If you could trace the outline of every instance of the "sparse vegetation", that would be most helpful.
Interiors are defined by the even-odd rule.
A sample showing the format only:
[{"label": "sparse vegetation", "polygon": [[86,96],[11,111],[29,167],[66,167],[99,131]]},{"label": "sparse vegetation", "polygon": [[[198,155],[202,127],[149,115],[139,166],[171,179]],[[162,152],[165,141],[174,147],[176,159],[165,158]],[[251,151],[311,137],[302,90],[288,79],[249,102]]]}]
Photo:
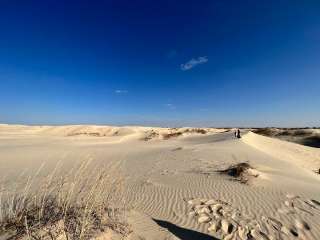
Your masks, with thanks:
[{"label": "sparse vegetation", "polygon": [[163,134],[163,139],[166,140],[170,139],[171,138],[180,136],[184,133],[180,132],[171,132],[173,133],[169,133]]},{"label": "sparse vegetation", "polygon": [[219,170],[218,172],[222,174],[226,174],[232,177],[236,180],[240,181],[242,183],[247,183],[249,179],[248,177],[251,176],[257,177],[257,175],[255,174],[249,174],[249,172],[252,168],[253,169],[248,163],[244,162],[243,163],[239,163],[231,166],[224,170]]},{"label": "sparse vegetation", "polygon": [[148,141],[153,139],[159,137],[159,133],[153,130],[149,131],[148,132],[147,130],[146,135],[143,139],[144,141]]},{"label": "sparse vegetation", "polygon": [[306,137],[300,141],[300,143],[307,146],[320,148],[320,136],[309,136],[307,137]]},{"label": "sparse vegetation", "polygon": [[118,167],[106,167],[102,170],[92,167],[89,162],[85,162],[63,175],[61,174],[62,166],[58,166],[49,174],[46,177],[40,176],[41,168],[32,177],[28,177],[25,182],[25,176],[21,176],[12,187],[7,184],[2,184],[0,195],[0,238],[7,239],[88,239],[108,229],[110,229],[124,235],[128,234],[128,227],[125,223],[125,204],[123,194],[123,180],[119,173]]},{"label": "sparse vegetation", "polygon": [[207,130],[199,128],[192,128],[188,129],[190,128],[183,130],[181,130],[174,128],[170,130],[172,131],[171,132],[164,134],[163,135],[163,139],[167,140],[174,137],[178,137],[186,133],[190,133],[205,134],[208,132]]},{"label": "sparse vegetation", "polygon": [[287,128],[258,128],[260,129],[256,129],[252,132],[262,135],[270,137],[278,138],[284,140],[297,143],[303,145],[311,147],[315,147],[320,148],[320,135],[316,133],[309,128],[291,128],[293,129]]},{"label": "sparse vegetation", "polygon": [[198,128],[190,128],[192,129],[188,129],[184,132],[190,133],[194,133],[205,134],[208,132],[204,129]]}]

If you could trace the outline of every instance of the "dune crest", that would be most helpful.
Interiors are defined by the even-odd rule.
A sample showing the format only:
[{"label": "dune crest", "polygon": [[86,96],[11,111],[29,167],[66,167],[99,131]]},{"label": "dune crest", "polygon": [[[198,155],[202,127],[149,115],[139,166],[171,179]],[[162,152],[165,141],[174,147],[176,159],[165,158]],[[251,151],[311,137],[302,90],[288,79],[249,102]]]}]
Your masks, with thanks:
[{"label": "dune crest", "polygon": [[18,134],[19,135],[41,135],[54,136],[77,137],[118,137],[124,139],[136,139],[148,141],[148,140],[157,139],[166,140],[183,136],[195,135],[200,134],[204,134],[217,133],[225,131],[225,129],[203,128],[191,128],[186,127],[182,128],[167,128],[153,127],[131,126],[125,126],[117,127],[119,126],[95,125],[77,125],[55,126],[37,126],[15,125],[0,124],[0,133],[12,135]]},{"label": "dune crest", "polygon": [[250,132],[242,137],[242,141],[249,145],[254,147],[276,158],[280,159],[284,161],[288,161],[293,164],[295,164],[301,167],[309,170],[314,171],[320,168],[320,149],[316,148],[309,147],[294,143],[272,138],[259,135],[252,132]]}]

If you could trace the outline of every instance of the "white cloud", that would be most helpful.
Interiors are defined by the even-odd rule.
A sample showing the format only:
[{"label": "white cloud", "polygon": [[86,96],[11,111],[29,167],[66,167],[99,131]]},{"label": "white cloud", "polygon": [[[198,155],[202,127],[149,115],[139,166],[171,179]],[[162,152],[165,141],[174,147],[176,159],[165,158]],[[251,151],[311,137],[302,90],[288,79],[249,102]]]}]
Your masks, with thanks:
[{"label": "white cloud", "polygon": [[176,109],[176,106],[175,105],[171,103],[169,103],[165,104],[166,107],[170,109]]},{"label": "white cloud", "polygon": [[121,90],[119,89],[114,91],[116,92],[114,93],[119,94],[124,94],[128,93],[128,90]]},{"label": "white cloud", "polygon": [[204,63],[208,62],[208,58],[205,56],[201,57],[196,58],[198,59],[193,58],[189,61],[184,64],[181,64],[180,67],[182,71],[186,71],[191,69],[196,66],[200,64],[204,64]]}]

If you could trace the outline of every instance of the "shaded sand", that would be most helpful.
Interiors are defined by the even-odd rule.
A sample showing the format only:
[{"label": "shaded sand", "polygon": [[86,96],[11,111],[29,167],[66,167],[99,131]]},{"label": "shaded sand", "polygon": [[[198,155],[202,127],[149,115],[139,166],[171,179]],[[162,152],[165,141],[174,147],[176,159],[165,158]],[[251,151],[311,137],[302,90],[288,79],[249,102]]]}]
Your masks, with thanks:
[{"label": "shaded sand", "polygon": [[297,128],[293,129],[283,128],[260,128],[254,130],[255,133],[279,139],[297,143],[307,146],[320,148],[320,129],[318,128]]},{"label": "shaded sand", "polygon": [[[204,129],[204,130],[185,128],[180,129],[137,127],[85,126],[63,126],[59,127],[45,126],[22,126],[0,125],[0,175],[5,178],[5,184],[12,184],[22,171],[34,172],[44,163],[43,172],[50,172],[60,161],[64,166],[62,174],[77,163],[87,160],[93,161],[96,166],[113,165],[121,165],[120,171],[125,180],[125,195],[128,221],[132,230],[127,239],[245,239],[251,236],[255,239],[320,239],[320,176],[313,171],[320,166],[320,149],[312,148],[258,135],[244,131],[242,139],[235,139],[232,131],[221,129]],[[251,176],[245,184],[231,176],[220,172],[240,163],[248,163]],[[101,239],[111,238],[103,235]]]}]

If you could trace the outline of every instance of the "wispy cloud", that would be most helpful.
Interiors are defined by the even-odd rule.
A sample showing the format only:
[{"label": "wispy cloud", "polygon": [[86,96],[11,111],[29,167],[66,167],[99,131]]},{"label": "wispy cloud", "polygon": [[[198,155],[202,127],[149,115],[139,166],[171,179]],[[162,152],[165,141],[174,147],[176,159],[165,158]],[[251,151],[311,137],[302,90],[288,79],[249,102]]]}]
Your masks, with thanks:
[{"label": "wispy cloud", "polygon": [[124,90],[118,89],[114,91],[116,94],[127,94],[128,92],[128,90]]},{"label": "wispy cloud", "polygon": [[166,107],[173,110],[174,109],[176,109],[176,106],[175,105],[171,103],[168,103],[164,105],[166,106]]},{"label": "wispy cloud", "polygon": [[208,58],[206,56],[202,56],[204,57],[193,58],[189,61],[184,64],[181,64],[180,67],[182,71],[186,71],[191,69],[200,64],[204,64],[204,63],[208,62]]}]

